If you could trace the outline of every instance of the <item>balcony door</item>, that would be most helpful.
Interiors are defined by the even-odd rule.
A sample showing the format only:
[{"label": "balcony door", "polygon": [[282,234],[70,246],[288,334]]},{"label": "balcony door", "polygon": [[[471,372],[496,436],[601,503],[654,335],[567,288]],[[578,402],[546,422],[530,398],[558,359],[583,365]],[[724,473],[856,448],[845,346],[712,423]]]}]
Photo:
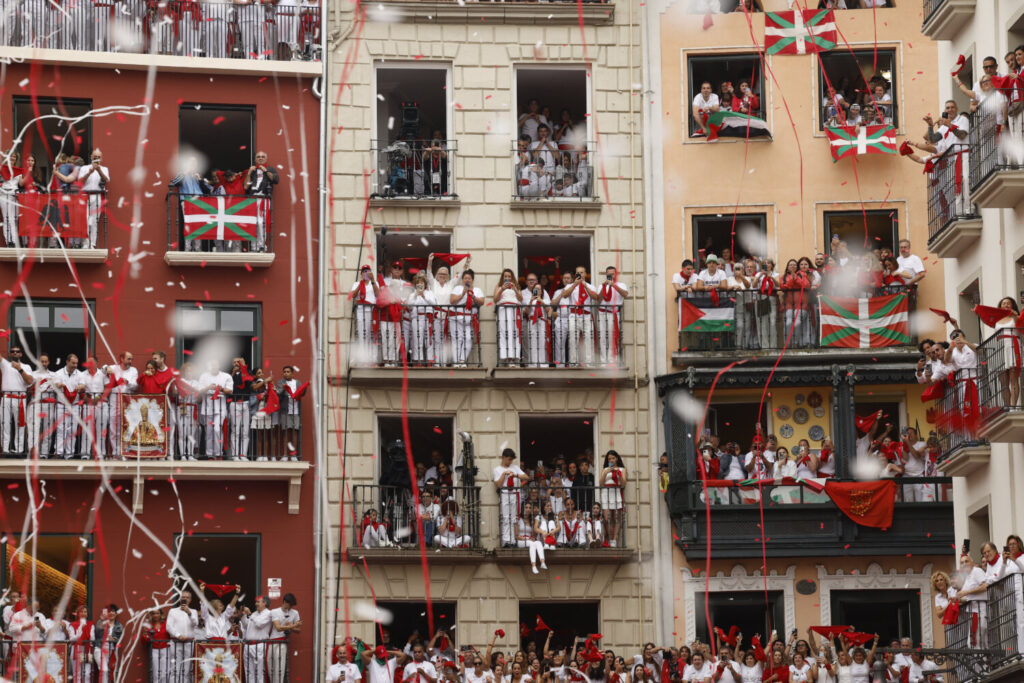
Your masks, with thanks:
[{"label": "balcony door", "polygon": [[832,622],[838,624],[848,624],[855,625],[856,631],[864,633],[879,633],[879,644],[884,646],[892,641],[908,636],[912,638],[914,643],[921,643],[920,593],[915,590],[848,590],[844,591],[831,591]]},{"label": "balcony door", "polygon": [[49,182],[53,169],[52,161],[62,152],[74,156],[78,156],[87,161],[92,148],[91,117],[87,115],[92,109],[92,101],[88,99],[38,98],[34,101],[29,97],[15,96],[13,100],[13,131],[24,134],[24,141],[20,150],[23,158],[31,153],[34,157],[44,183]]},{"label": "balcony door", "polygon": [[705,611],[705,593],[695,593],[696,637],[703,642],[711,642],[707,618],[709,611],[713,627],[718,627],[727,633],[735,624],[744,635],[744,642],[748,644],[754,634],[761,634],[763,643],[767,642],[766,634],[770,634],[772,630],[784,631],[784,597],[782,591],[731,591],[710,593]]},{"label": "balcony door", "polygon": [[[251,166],[256,153],[255,106],[211,104],[190,102],[179,106],[179,162],[184,170],[190,157],[194,155],[200,173],[205,175],[213,170],[228,171],[243,173]],[[272,158],[268,160],[272,165],[281,161]]]}]

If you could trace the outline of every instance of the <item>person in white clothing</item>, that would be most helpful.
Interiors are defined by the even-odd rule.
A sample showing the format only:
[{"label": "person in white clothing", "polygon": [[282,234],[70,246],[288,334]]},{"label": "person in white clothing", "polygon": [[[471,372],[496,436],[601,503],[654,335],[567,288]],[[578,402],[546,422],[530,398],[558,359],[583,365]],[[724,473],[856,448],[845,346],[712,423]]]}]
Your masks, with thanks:
[{"label": "person in white clothing", "polygon": [[562,273],[561,280],[562,286],[556,290],[550,300],[555,317],[552,326],[552,359],[556,367],[565,367],[567,360],[567,344],[569,333],[569,324],[570,308],[572,303],[570,294],[573,282],[573,272],[566,271]]},{"label": "person in white clothing", "polygon": [[122,422],[122,395],[133,393],[138,389],[138,371],[133,365],[133,356],[131,352],[124,351],[118,357],[118,364],[106,365],[103,369],[111,386],[109,401],[109,455],[118,458],[122,457],[122,442],[120,430]]},{"label": "person in white clothing", "polygon": [[902,238],[899,242],[899,251],[900,255],[896,259],[900,272],[905,272],[913,276],[906,284],[913,285],[925,277],[925,269],[921,258],[911,253],[911,244],[909,240]]},{"label": "person in white clothing", "polygon": [[7,635],[15,642],[36,642],[41,640],[45,631],[43,617],[39,612],[39,604],[38,600],[23,602],[21,609],[14,611],[9,623]]},{"label": "person in white clothing", "polygon": [[518,465],[512,464],[516,457],[515,451],[510,448],[505,448],[501,455],[501,464],[493,468],[492,480],[499,497],[499,517],[502,543],[503,547],[514,547],[517,543],[516,531],[522,500],[522,485],[531,479]]},{"label": "person in white clothing", "polygon": [[402,683],[437,683],[438,677],[437,671],[434,665],[426,659],[424,647],[422,644],[418,643],[412,647],[412,661],[407,664],[403,670],[402,677]]},{"label": "person in white clothing", "polygon": [[172,674],[172,680],[179,681],[187,680],[191,676],[192,666],[193,643],[197,633],[199,616],[198,612],[190,607],[192,596],[191,591],[183,590],[180,595],[178,605],[168,611],[165,626],[169,640],[175,641],[170,644],[170,655],[169,670]]},{"label": "person in white clothing", "polygon": [[550,123],[544,115],[540,113],[539,103],[537,99],[531,98],[527,104],[526,111],[519,117],[518,124],[520,135],[525,135],[529,137],[532,142],[538,140],[538,130],[541,125],[550,126]]},{"label": "person in white clothing", "polygon": [[[986,634],[987,628],[987,593],[990,583],[988,574],[974,563],[969,554],[965,553],[961,557],[960,567],[961,587],[953,598],[960,603],[960,620],[968,619],[972,625],[969,643],[971,647],[985,648],[987,640]],[[974,623],[973,614],[978,614],[977,629],[973,628]],[[985,548],[983,545],[983,556],[988,561]]]},{"label": "person in white clothing", "polygon": [[377,340],[374,334],[374,318],[380,287],[369,265],[363,265],[360,271],[360,278],[352,287],[349,295],[352,302],[355,325],[353,345],[351,353],[351,363],[361,365],[374,365],[377,361]]},{"label": "person in white clothing", "polygon": [[281,606],[271,611],[272,626],[270,636],[270,641],[281,641],[268,644],[267,660],[270,683],[283,683],[288,677],[288,649],[287,638],[292,633],[298,633],[301,629],[302,624],[299,613],[295,608],[297,602],[295,596],[291,593],[287,593],[283,596]]},{"label": "person in white clothing", "polygon": [[498,348],[498,359],[499,365],[519,364],[521,357],[522,294],[520,290],[516,276],[511,269],[506,268],[502,272],[493,294],[493,302],[495,307],[497,322]]},{"label": "person in white clothing", "polygon": [[593,366],[594,340],[594,317],[597,307],[601,300],[597,290],[587,280],[586,267],[576,266],[573,282],[563,296],[568,297],[570,302],[568,328],[568,366]]},{"label": "person in white clothing", "polygon": [[706,661],[702,652],[698,651],[692,653],[689,663],[685,666],[682,676],[682,683],[710,683],[714,674],[714,668],[711,662]]},{"label": "person in white clothing", "polygon": [[436,312],[437,300],[432,292],[428,288],[426,276],[422,272],[413,277],[413,289],[405,303],[411,317],[410,326],[410,334],[407,344],[411,362],[421,365],[435,365],[437,361],[437,350],[435,346],[435,332],[433,323]]},{"label": "person in white clothing", "polygon": [[83,394],[82,417],[83,421],[81,451],[99,459],[105,458],[106,452],[107,434],[109,427],[109,410],[108,397],[103,396],[108,381],[106,375],[99,366],[95,357],[88,356],[81,374],[84,390]]},{"label": "person in white clothing", "polygon": [[525,349],[525,359],[528,367],[546,367],[550,360],[549,348],[551,343],[551,333],[548,315],[551,303],[551,299],[538,282],[537,274],[528,273],[526,277],[526,287],[521,291],[523,342]]},{"label": "person in white clothing", "polygon": [[87,683],[91,680],[93,656],[93,650],[92,645],[95,640],[95,624],[88,619],[88,608],[84,605],[79,605],[75,613],[76,619],[68,624],[67,631],[68,636],[73,683]]},{"label": "person in white clothing", "polygon": [[[484,668],[484,657],[479,652],[473,651],[460,664],[460,671],[461,679],[467,683],[495,683],[495,677],[493,672],[488,668]],[[557,680],[557,674],[553,673],[559,668],[555,667],[552,672]],[[556,653],[555,658],[559,657]]]},{"label": "person in white clothing", "polygon": [[353,683],[362,679],[362,675],[357,665],[352,662],[355,656],[355,648],[348,644],[343,644],[335,648],[337,660],[329,667],[326,678],[327,683]]},{"label": "person in white clothing", "polygon": [[465,367],[474,345],[478,341],[479,317],[479,308],[484,305],[484,295],[482,290],[474,286],[475,271],[468,268],[463,272],[461,283],[453,288],[449,300],[451,307],[448,311],[450,323],[449,332],[451,336],[452,358],[456,367]]},{"label": "person in white clothing", "polygon": [[378,520],[378,511],[374,508],[370,508],[364,517],[362,531],[361,544],[363,548],[370,548],[387,547],[391,545],[389,539],[387,525]]},{"label": "person in white clothing", "polygon": [[937,683],[942,680],[933,673],[939,670],[938,665],[934,662],[925,658],[922,652],[914,651],[909,656],[909,674],[907,679],[907,683]]},{"label": "person in white clothing", "polygon": [[[110,172],[108,168],[102,165],[102,151],[97,147],[92,153],[89,164],[83,166],[78,169],[78,180],[81,184],[79,192],[87,194],[88,200],[87,208],[88,240],[88,248],[96,249],[97,243],[99,218],[104,209],[106,188],[110,181]],[[85,246],[77,239],[72,241],[80,243],[71,246]]]},{"label": "person in white clothing", "polygon": [[27,393],[34,381],[31,367],[23,361],[23,350],[19,345],[13,344],[9,346],[8,357],[0,357],[0,387],[2,394],[0,401],[0,421],[2,421],[2,443],[0,449],[5,453],[26,453],[24,412],[27,408]]},{"label": "person in white clothing", "polygon": [[453,500],[447,500],[440,504],[440,512],[436,520],[436,534],[433,539],[434,545],[446,548],[468,548],[472,541],[471,535],[464,534],[463,519],[459,512],[458,504]]},{"label": "person in white clothing", "polygon": [[534,506],[529,502],[525,502],[522,508],[522,516],[516,522],[516,547],[528,549],[532,572],[538,575],[537,561],[540,560],[542,569],[547,569],[544,551],[544,541],[540,538],[534,523]]},{"label": "person in white clothing", "polygon": [[707,123],[710,114],[720,111],[721,107],[718,95],[712,92],[712,84],[708,81],[703,81],[701,85],[700,93],[695,96],[692,103],[691,137],[705,136],[710,132]]},{"label": "person in white clothing", "polygon": [[624,300],[629,297],[628,288],[626,284],[618,280],[617,269],[613,266],[607,266],[605,273],[605,281],[601,286],[599,294],[598,321],[598,343],[600,362],[604,365],[614,364],[618,363],[621,355],[623,308]]},{"label": "person in white clothing", "polygon": [[77,451],[84,460],[90,456],[84,449],[76,449],[76,434],[81,422],[81,410],[85,385],[83,374],[78,368],[78,356],[70,353],[65,360],[65,366],[52,374],[50,382],[57,395],[57,407],[55,419],[56,435],[55,454],[69,460]]},{"label": "person in white clothing", "polygon": [[251,610],[247,607],[243,607],[241,623],[243,631],[243,638],[246,643],[244,656],[245,680],[261,683],[265,680],[266,642],[270,636],[272,621],[271,612],[268,607],[267,600],[262,596],[257,596],[255,603],[255,610]]},{"label": "person in white clothing", "polygon": [[[902,436],[904,477],[924,477],[928,458],[926,450],[926,442],[920,439],[916,428],[908,427],[903,430]],[[902,486],[903,502],[935,502],[935,487],[930,484],[918,484],[916,485]]]},{"label": "person in white clothing", "polygon": [[[234,594],[229,604],[226,607],[220,599],[206,600],[205,595],[201,595],[201,616],[204,627],[204,638],[208,640],[226,640],[232,627],[231,618],[234,614],[236,605],[241,592],[241,586],[236,584]],[[200,589],[205,593],[206,583],[200,582]]]},{"label": "person in white clothing", "polygon": [[723,268],[721,268],[721,261],[714,253],[707,256],[705,263],[705,269],[701,270],[694,285],[695,291],[724,290],[728,288],[728,276]]},{"label": "person in white clothing", "polygon": [[[433,342],[436,365],[448,365],[451,361],[451,342],[447,324],[451,295],[457,283],[450,275],[450,269],[446,266],[440,266],[434,274],[433,270],[434,252],[428,256],[428,264],[424,272],[429,290],[433,295],[438,306],[435,310],[433,325]],[[472,257],[467,257],[465,264],[467,268]]]},{"label": "person in white clothing", "polygon": [[199,410],[200,424],[205,432],[205,454],[207,459],[221,459],[224,452],[224,427],[227,416],[226,397],[231,396],[233,392],[233,384],[231,375],[221,370],[219,361],[214,359],[209,362],[207,372],[201,374],[198,380],[199,394],[201,398]]},{"label": "person in white clothing", "polygon": [[70,639],[68,630],[69,622],[63,618],[63,610],[59,604],[53,607],[51,618],[45,618],[41,619],[44,630],[43,635],[43,639],[48,642],[66,642]]},{"label": "person in white clothing", "polygon": [[50,356],[46,353],[40,353],[38,357],[39,369],[32,371],[33,383],[30,391],[32,398],[26,416],[26,423],[28,430],[29,448],[36,448],[40,458],[46,459],[53,453],[53,439],[54,417],[56,405],[56,395],[50,382],[53,373],[50,369]]},{"label": "person in white clothing", "polygon": [[588,524],[582,512],[574,509],[574,503],[572,498],[566,498],[567,509],[558,515],[558,521],[557,546],[562,547],[587,547],[587,530]]},{"label": "person in white clothing", "polygon": [[587,521],[586,536],[588,546],[593,549],[604,547],[607,542],[603,512],[601,504],[595,501],[592,505],[590,515]]}]

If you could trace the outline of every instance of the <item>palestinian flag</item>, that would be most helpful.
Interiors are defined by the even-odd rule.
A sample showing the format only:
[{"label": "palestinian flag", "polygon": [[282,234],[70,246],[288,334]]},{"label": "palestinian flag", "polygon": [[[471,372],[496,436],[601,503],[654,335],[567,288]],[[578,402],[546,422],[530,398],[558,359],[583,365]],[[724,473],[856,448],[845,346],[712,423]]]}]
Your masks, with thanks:
[{"label": "palestinian flag", "polygon": [[735,302],[725,297],[721,297],[717,303],[713,301],[713,297],[705,294],[679,299],[679,332],[706,332],[716,333],[729,332],[734,329],[734,317]]},{"label": "palestinian flag", "polygon": [[184,229],[185,241],[200,240],[231,240],[256,241],[258,217],[263,210],[264,199],[259,197],[237,196],[191,196],[183,199],[182,206],[185,224]]},{"label": "palestinian flag", "polygon": [[806,54],[832,50],[836,46],[837,32],[833,10],[805,10],[799,11],[765,12],[765,46],[768,55],[781,54]]},{"label": "palestinian flag", "polygon": [[765,120],[737,112],[725,111],[721,111],[710,114],[707,121],[709,132],[706,140],[711,141],[719,137],[736,137],[741,138],[752,137],[771,137],[771,133]]},{"label": "palestinian flag", "polygon": [[825,131],[830,143],[830,149],[833,160],[837,161],[846,156],[869,154],[897,154],[896,135],[895,129],[890,125],[880,125],[830,127],[826,127]]},{"label": "palestinian flag", "polygon": [[820,328],[821,346],[826,347],[857,348],[872,348],[903,345],[911,343],[908,313],[908,298],[905,293],[886,296],[856,299],[850,298],[835,298],[819,294],[821,330]]}]

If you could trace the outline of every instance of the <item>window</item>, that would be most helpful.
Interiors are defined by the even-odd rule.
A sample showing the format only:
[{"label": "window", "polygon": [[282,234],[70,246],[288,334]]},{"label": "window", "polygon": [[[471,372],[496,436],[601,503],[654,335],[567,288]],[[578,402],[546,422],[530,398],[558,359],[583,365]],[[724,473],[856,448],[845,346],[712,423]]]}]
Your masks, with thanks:
[{"label": "window", "polygon": [[858,254],[880,248],[888,248],[892,254],[898,255],[897,211],[891,210],[827,212],[824,214],[825,232],[825,244],[832,244],[833,237],[838,236],[839,240],[844,241],[852,254]]},{"label": "window", "polygon": [[558,459],[564,459],[568,463],[574,461],[579,462],[585,460],[590,463],[592,473],[601,463],[595,460],[594,451],[595,440],[594,436],[596,415],[519,415],[519,466],[529,473],[535,472],[543,464],[549,471]]},{"label": "window", "polygon": [[[965,58],[964,66],[957,77],[958,81],[964,85],[969,89],[973,88],[975,80],[974,73],[973,55],[970,55]],[[958,87],[954,87],[952,93],[952,97],[956,102],[960,111],[965,112],[969,112],[970,102],[971,98],[965,95]],[[997,58],[997,68],[999,63]]]},{"label": "window", "polygon": [[[584,145],[588,140],[588,120],[590,112],[586,67],[563,67],[553,68],[520,66],[516,71],[516,136],[527,134],[534,140],[538,139],[539,126],[544,123],[548,126],[551,139],[558,144]],[[565,121],[568,125],[559,135]]]},{"label": "window", "polygon": [[[762,634],[762,645],[767,644],[766,634],[770,634],[772,630],[779,630],[781,640],[784,629],[784,597],[782,591],[761,591],[730,591],[719,593],[711,593],[708,597],[708,608],[713,626],[719,627],[728,632],[733,625],[737,626],[744,635],[744,643],[748,645],[753,635],[758,633]],[[711,642],[705,609],[705,593],[695,593],[695,602],[697,606],[695,610],[697,638],[703,642]]]},{"label": "window", "polygon": [[[853,124],[858,113],[865,124],[889,123],[898,127],[897,112],[897,84],[895,80],[897,69],[896,54],[894,50],[880,49],[876,51],[871,49],[858,51],[837,50],[820,54],[820,66],[825,75],[819,74],[819,95],[822,105],[819,127],[823,128],[831,119],[836,125]],[[844,107],[841,116],[827,92],[830,84],[849,106],[849,111]],[[876,120],[880,113],[883,120]],[[879,86],[883,90],[877,93]]]},{"label": "window", "polygon": [[[22,344],[27,358],[36,366],[36,359],[42,352],[50,355],[50,370],[56,370],[63,366],[69,352],[78,355],[80,361],[84,361],[94,347],[94,336],[92,322],[81,302],[74,300],[33,300],[31,304],[23,301],[16,302],[11,309],[11,321],[12,339]],[[90,312],[95,310],[95,303],[91,301],[87,304]]]},{"label": "window", "polygon": [[[544,644],[548,634],[546,630],[537,630],[538,618],[552,630],[551,649],[572,649],[576,637],[584,638],[591,634],[600,633],[599,601],[543,602],[519,602],[519,623],[527,628],[521,628],[520,649],[526,650],[529,642],[536,643],[538,655],[542,654]],[[626,667],[631,669],[631,664]]]},{"label": "window", "polygon": [[[694,216],[692,223],[693,237],[692,258],[702,269],[706,257],[712,253],[728,261],[739,261],[748,256],[767,257],[766,214],[715,214]],[[731,254],[725,254],[727,249]]]},{"label": "window", "polygon": [[255,155],[255,108],[251,106],[220,105],[195,103],[183,103],[179,109],[179,163],[186,164],[188,155],[194,154],[198,162],[199,172],[205,174],[214,170],[230,170],[241,173],[249,168]]},{"label": "window", "polygon": [[832,590],[831,595],[832,622],[840,624],[855,624],[859,632],[879,634],[879,644],[884,645],[909,635],[915,643],[921,643],[921,630],[920,595],[917,591],[901,590]]},{"label": "window", "polygon": [[744,454],[748,452],[755,436],[757,423],[764,425],[764,415],[758,415],[759,401],[748,403],[720,403],[709,407],[705,420],[705,430],[719,437],[721,447],[730,442],[735,442],[739,444],[740,452]]},{"label": "window", "polygon": [[[690,56],[688,60],[688,79],[689,87],[685,101],[690,136],[703,133],[701,122],[693,118],[693,104],[696,97],[701,94],[702,85],[706,82],[710,84],[712,93],[718,97],[720,104],[723,108],[731,107],[733,95],[740,97],[740,87],[743,82],[749,83],[751,94],[757,99],[756,108],[750,108],[746,113],[763,119],[765,115],[765,104],[764,99],[765,87],[760,54],[721,54]],[[751,128],[749,133],[752,137],[761,133],[759,129]],[[745,124],[739,134],[745,137],[748,131]],[[762,134],[769,133],[766,128]]]},{"label": "window", "polygon": [[[708,11],[708,3],[704,0],[687,0],[687,12],[697,14],[706,14]],[[739,9],[741,0],[718,0],[718,13],[727,13],[737,11],[743,11]],[[748,4],[747,11],[758,12],[762,12],[762,0],[748,0]]]},{"label": "window", "polygon": [[[395,261],[400,261],[404,268],[405,277],[408,281],[421,269],[426,267],[429,255],[433,253],[451,253],[451,234],[406,232],[392,228],[377,234],[376,256],[378,265],[384,267],[384,274],[391,275],[390,264]],[[439,261],[434,264],[434,270],[445,264]],[[458,266],[459,272],[466,266],[463,260]],[[438,302],[445,304],[449,302]]]},{"label": "window", "polygon": [[989,512],[988,506],[986,505],[968,515],[968,539],[970,542],[970,548],[976,552],[980,551],[982,544],[988,542],[991,537],[991,532]]},{"label": "window", "polygon": [[[385,617],[391,615],[391,620],[381,619],[382,623],[390,623],[387,627],[376,628],[376,644],[389,643],[392,648],[400,649],[408,642],[413,634],[419,634],[419,641],[426,647],[435,632],[441,631],[448,632],[455,648],[459,632],[455,628],[456,622],[457,606],[456,602],[445,602],[434,600],[431,603],[432,615],[428,610],[427,602],[405,601],[377,601],[376,606],[379,614]],[[386,640],[382,642],[381,635],[386,635]]]},{"label": "window", "polygon": [[[432,469],[437,470],[442,463],[452,473],[454,447],[454,419],[449,416],[407,416],[413,463],[425,473]],[[378,420],[378,451],[380,455],[380,484],[385,485],[411,487],[401,415],[379,415]]]},{"label": "window", "polygon": [[595,283],[594,270],[591,253],[591,239],[589,235],[554,234],[550,235],[532,234],[518,234],[517,239],[517,250],[520,286],[524,286],[527,273],[535,273],[542,286],[546,286],[549,296],[562,287],[561,274],[565,272],[573,272],[576,267],[583,265],[591,276],[590,282]]},{"label": "window", "polygon": [[[52,161],[62,152],[87,159],[92,149],[91,126],[92,119],[88,114],[92,109],[92,101],[87,99],[39,98],[34,102],[29,97],[15,96],[13,100],[14,108],[14,131],[24,131],[24,142],[20,151],[24,157],[29,153],[33,154],[44,181],[48,181],[53,171]],[[81,119],[71,127],[65,118]],[[66,117],[59,120],[50,116]]]},{"label": "window", "polygon": [[[882,411],[881,424],[877,437],[880,441],[883,437],[886,423],[890,423],[894,426],[889,436],[898,441],[900,434],[902,409],[899,401],[881,401],[873,397],[866,399],[858,395],[855,399],[855,414],[860,417],[866,417],[876,413],[880,410]],[[863,436],[858,431],[857,436]]]},{"label": "window", "polygon": [[179,367],[186,359],[198,365],[197,373],[204,373],[209,360],[215,358],[219,361],[222,371],[227,371],[231,364],[231,358],[241,356],[250,368],[258,367],[260,362],[260,347],[261,310],[259,305],[206,303],[201,306],[191,303],[178,302],[176,312],[176,337],[177,343],[176,356]]},{"label": "window", "polygon": [[177,534],[174,541],[180,545],[179,561],[182,567],[196,583],[240,585],[244,596],[251,598],[266,593],[261,584],[261,538],[259,534]]},{"label": "window", "polygon": [[71,596],[66,616],[79,604],[89,605],[92,591],[92,535],[42,533],[28,540],[22,548],[20,536],[5,536],[0,544],[0,557],[3,563],[0,591],[28,586],[30,591],[34,580],[36,597],[40,602],[40,612],[49,617],[53,612],[53,608],[61,602],[66,585],[71,584]]},{"label": "window", "polygon": [[976,278],[959,293],[958,300],[958,314],[957,318],[961,328],[972,343],[981,343],[981,322],[974,310],[975,306],[981,303],[980,290],[980,280]]}]

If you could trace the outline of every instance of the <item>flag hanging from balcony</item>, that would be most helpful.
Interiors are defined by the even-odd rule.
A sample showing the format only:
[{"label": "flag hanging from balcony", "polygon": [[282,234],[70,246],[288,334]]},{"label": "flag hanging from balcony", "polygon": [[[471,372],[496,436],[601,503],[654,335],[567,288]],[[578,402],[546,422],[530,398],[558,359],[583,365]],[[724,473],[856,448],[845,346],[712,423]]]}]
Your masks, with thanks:
[{"label": "flag hanging from balcony", "polygon": [[891,125],[880,125],[828,127],[824,130],[830,142],[830,149],[834,162],[846,156],[870,154],[897,154],[895,130]]},{"label": "flag hanging from balcony", "polygon": [[771,133],[765,120],[737,112],[727,111],[719,111],[710,115],[707,122],[709,131],[707,140],[712,141],[719,137],[736,137],[740,138],[771,137]]},{"label": "flag hanging from balcony", "polygon": [[184,198],[182,204],[184,219],[184,236],[186,241],[201,239],[206,240],[231,240],[256,241],[258,217],[261,213],[265,214],[263,207],[265,199],[257,197],[239,196],[202,196]]},{"label": "flag hanging from balcony", "polygon": [[767,54],[808,54],[832,50],[836,46],[837,32],[833,10],[800,10],[802,11],[765,12],[765,45]]},{"label": "flag hanging from balcony", "polygon": [[698,295],[690,298],[679,298],[679,331],[692,332],[704,332],[719,333],[731,331],[734,326],[734,302],[726,298],[719,298],[717,304],[711,295]]},{"label": "flag hanging from balcony", "polygon": [[839,482],[830,480],[825,483],[825,491],[838,508],[852,520],[860,525],[886,529],[891,527],[897,486],[893,479],[876,481]]},{"label": "flag hanging from balcony", "polygon": [[[33,238],[51,238],[55,237],[83,239],[88,238],[88,200],[94,195],[84,194],[39,193],[31,192],[19,194],[17,199],[20,209],[18,213],[18,233],[20,237]],[[103,201],[102,195],[95,195],[98,201]]]},{"label": "flag hanging from balcony", "polygon": [[820,313],[820,328],[821,347],[858,348],[872,348],[903,345],[911,342],[909,327],[908,298],[905,293],[885,296],[866,298],[837,298],[819,295]]}]

